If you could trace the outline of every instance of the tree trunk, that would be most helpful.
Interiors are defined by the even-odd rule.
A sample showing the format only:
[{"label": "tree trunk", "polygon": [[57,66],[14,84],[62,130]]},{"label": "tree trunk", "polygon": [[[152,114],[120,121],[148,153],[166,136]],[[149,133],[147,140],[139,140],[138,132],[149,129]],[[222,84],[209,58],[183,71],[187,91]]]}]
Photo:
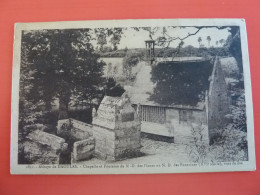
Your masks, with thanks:
[{"label": "tree trunk", "polygon": [[52,105],[51,106],[51,101],[47,101],[45,104],[46,111],[49,111],[47,112],[51,111]]},{"label": "tree trunk", "polygon": [[58,119],[60,120],[69,118],[68,117],[68,105],[70,100],[70,96],[68,95],[64,95],[64,94],[60,96],[59,101],[59,114]]}]

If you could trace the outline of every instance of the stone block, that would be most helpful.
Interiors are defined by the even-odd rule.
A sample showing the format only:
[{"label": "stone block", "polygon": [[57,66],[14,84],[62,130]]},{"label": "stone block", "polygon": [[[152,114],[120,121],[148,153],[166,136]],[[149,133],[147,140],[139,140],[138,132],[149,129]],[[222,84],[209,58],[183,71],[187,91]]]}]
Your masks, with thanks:
[{"label": "stone block", "polygon": [[31,132],[27,137],[27,139],[29,139],[40,144],[49,146],[54,149],[62,149],[62,150],[66,149],[67,145],[66,143],[65,145],[65,140],[62,138],[39,130],[38,130]]},{"label": "stone block", "polygon": [[99,159],[104,160],[108,159],[107,158],[107,154],[104,153],[104,152],[97,150],[95,150],[94,156]]},{"label": "stone block", "polygon": [[67,150],[68,146],[64,139],[54,135],[38,130],[31,132],[26,138],[25,142],[23,144],[24,156],[26,160],[33,164],[58,164],[60,159],[60,156],[61,152],[65,152]]},{"label": "stone block", "polygon": [[75,161],[85,160],[89,160],[93,156],[95,148],[95,141],[93,137],[87,139],[75,142],[73,146],[73,157]]},{"label": "stone block", "polygon": [[77,140],[83,140],[88,138],[92,136],[88,131],[84,131],[84,130],[78,128],[72,127],[70,134],[71,136]]},{"label": "stone block", "polygon": [[[76,129],[80,132],[78,133],[84,133],[81,135],[85,136],[89,135],[93,135],[93,132],[92,125],[91,125],[87,123],[82,122],[74,119],[71,119],[71,123],[73,128],[71,129]],[[85,139],[87,138],[83,138],[81,139]]]},{"label": "stone block", "polygon": [[93,135],[92,125],[73,119],[64,119],[58,121],[57,130],[57,134],[61,136],[66,138],[68,137],[72,137],[76,139],[77,140],[81,140],[86,139]]},{"label": "stone block", "polygon": [[128,148],[128,147],[130,144],[130,138],[124,138],[126,139],[121,139],[119,140],[119,144],[117,144],[116,148]]},{"label": "stone block", "polygon": [[40,144],[29,140],[25,141],[23,145],[24,153],[24,157],[29,163],[36,164],[59,164],[60,156],[60,152],[53,150],[49,147],[45,145],[46,146],[42,146],[41,144]]}]

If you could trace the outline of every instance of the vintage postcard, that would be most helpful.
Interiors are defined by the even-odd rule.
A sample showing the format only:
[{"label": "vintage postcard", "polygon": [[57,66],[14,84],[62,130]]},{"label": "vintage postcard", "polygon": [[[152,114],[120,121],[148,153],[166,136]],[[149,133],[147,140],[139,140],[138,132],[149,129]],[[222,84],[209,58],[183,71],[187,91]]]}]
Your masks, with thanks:
[{"label": "vintage postcard", "polygon": [[255,171],[254,127],[249,60],[245,20],[241,19],[153,19],[151,20],[117,20],[37,23],[21,23],[15,25],[12,92],[11,155],[11,174],[125,174],[242,171]]}]

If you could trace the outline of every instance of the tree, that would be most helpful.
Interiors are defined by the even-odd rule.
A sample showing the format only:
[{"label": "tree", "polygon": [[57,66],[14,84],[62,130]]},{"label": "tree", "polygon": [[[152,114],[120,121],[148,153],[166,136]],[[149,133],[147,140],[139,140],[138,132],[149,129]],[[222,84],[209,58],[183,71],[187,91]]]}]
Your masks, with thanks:
[{"label": "tree", "polygon": [[108,78],[106,82],[105,93],[105,95],[115,97],[121,97],[121,96],[125,91],[123,87],[119,84],[117,84],[115,80],[112,78]]},{"label": "tree", "polygon": [[132,51],[128,51],[126,54],[126,55],[123,59],[123,71],[125,75],[128,80],[132,79],[132,68],[137,65],[139,61],[140,61],[142,57],[142,53],[140,53]]},{"label": "tree", "polygon": [[96,32],[99,32],[95,34],[97,34],[97,44],[100,45],[100,49],[98,50],[103,51],[104,49],[104,45],[108,44],[107,43],[106,36],[104,29],[99,29],[101,30]]},{"label": "tree", "polygon": [[111,43],[114,51],[117,50],[117,46],[120,42],[122,34],[124,29],[122,28],[95,28],[94,31],[97,37],[97,44],[100,45],[100,51],[103,51],[103,47],[108,43],[107,39],[109,39],[109,43]]},{"label": "tree", "polygon": [[172,58],[173,58],[179,55],[180,53],[180,51],[184,44],[184,41],[180,41],[175,52],[173,53]]},{"label": "tree", "polygon": [[218,47],[219,41],[216,41],[216,47]]},{"label": "tree", "polygon": [[99,89],[103,82],[103,70],[104,62],[98,62],[99,56],[94,53],[93,45],[89,42],[92,39],[90,29],[67,29],[65,30],[41,30],[24,32],[22,38],[22,45],[26,45],[29,51],[28,58],[28,66],[30,66],[30,71],[33,72],[31,82],[32,86],[27,96],[28,100],[35,102],[43,101],[49,110],[54,97],[59,99],[59,119],[68,118],[68,106],[72,96],[79,96],[83,97],[91,103],[92,100],[98,96]]},{"label": "tree", "polygon": [[211,38],[212,37],[208,36],[207,35],[208,47],[210,47]]},{"label": "tree", "polygon": [[103,46],[102,52],[103,50],[104,53],[108,52],[112,52],[113,50],[111,46]]},{"label": "tree", "polygon": [[[150,39],[155,40],[156,40],[156,45],[161,47],[165,49],[165,48],[169,48],[170,44],[175,41],[183,41],[188,38],[195,35],[201,31],[202,29],[211,28],[215,28],[219,30],[227,29],[229,31],[230,35],[227,41],[223,39],[219,40],[219,42],[223,48],[224,45],[225,47],[236,60],[237,61],[240,72],[241,73],[243,72],[242,59],[241,44],[240,35],[240,31],[238,26],[184,26],[186,27],[178,26],[171,26],[167,28],[165,27],[161,28],[161,34],[159,37],[158,34],[159,29],[160,31],[160,27],[148,28],[149,27],[141,28],[142,29],[148,31]],[[169,29],[184,28],[190,28],[188,27],[195,29],[180,36],[172,36],[168,34]],[[200,47],[204,47],[201,43],[202,39],[199,36],[198,40]],[[208,36],[209,46],[210,44],[211,38],[212,37]],[[133,28],[138,31],[140,29],[138,28]],[[154,36],[158,36],[157,38],[158,39],[154,39]]]},{"label": "tree", "polygon": [[221,45],[222,46],[223,46],[225,41],[226,40],[223,39],[219,40],[219,42]]},{"label": "tree", "polygon": [[212,71],[212,66],[209,61],[203,61],[201,62],[195,62],[198,63],[194,65],[194,62],[163,62],[159,63],[152,69],[151,74],[151,80],[155,85],[153,93],[150,97],[149,101],[150,100],[158,104],[165,105],[184,105],[195,106],[205,98],[205,92],[208,88],[208,77],[202,75],[210,75]]},{"label": "tree", "polygon": [[184,49],[183,47],[184,56],[190,56],[194,55],[195,52],[193,51],[197,50],[191,45],[186,46]]},{"label": "tree", "polygon": [[111,43],[114,51],[117,50],[117,46],[120,42],[122,34],[124,29],[122,28],[95,28],[94,31],[96,35],[97,39],[97,44],[100,45],[100,51],[103,51],[105,45],[108,44],[108,39],[110,44]]},{"label": "tree", "polygon": [[200,36],[198,39],[199,46],[201,47],[202,38]]},{"label": "tree", "polygon": [[239,27],[235,26],[231,26],[229,32],[232,34],[228,37],[227,41],[223,40],[222,41],[225,47],[227,47],[232,56],[235,58],[238,64],[238,67],[241,74],[243,73],[243,65],[242,58],[241,43],[240,32]]}]

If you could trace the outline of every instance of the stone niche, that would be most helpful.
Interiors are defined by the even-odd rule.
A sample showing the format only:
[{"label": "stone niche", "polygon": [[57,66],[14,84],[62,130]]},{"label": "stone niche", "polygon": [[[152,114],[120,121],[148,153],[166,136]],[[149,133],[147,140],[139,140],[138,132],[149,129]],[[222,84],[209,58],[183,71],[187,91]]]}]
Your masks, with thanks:
[{"label": "stone niche", "polygon": [[60,155],[61,153],[66,151],[68,147],[68,145],[63,138],[58,137],[54,135],[38,130],[34,130],[36,131],[31,132],[26,138],[25,142],[23,143],[24,155],[25,159],[30,163],[35,164],[59,164],[60,160]]},{"label": "stone niche", "polygon": [[140,142],[141,122],[136,112],[127,96],[115,97],[105,96],[100,105],[97,112],[94,111],[93,116],[93,135],[95,139],[95,153],[96,157],[108,161],[115,161],[125,159],[125,158],[136,157],[140,154],[140,149],[141,145]]}]

